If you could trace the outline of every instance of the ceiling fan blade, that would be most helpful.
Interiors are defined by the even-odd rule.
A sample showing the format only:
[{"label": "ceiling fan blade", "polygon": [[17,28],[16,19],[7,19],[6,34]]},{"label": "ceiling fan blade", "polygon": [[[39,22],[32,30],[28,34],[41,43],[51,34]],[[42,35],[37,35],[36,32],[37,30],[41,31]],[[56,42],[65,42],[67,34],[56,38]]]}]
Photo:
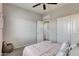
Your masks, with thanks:
[{"label": "ceiling fan blade", "polygon": [[43,9],[46,10],[46,6],[47,5],[43,4]]},{"label": "ceiling fan blade", "polygon": [[39,3],[33,6],[31,7],[35,7],[40,5],[42,3]]},{"label": "ceiling fan blade", "polygon": [[46,3],[49,4],[59,4],[57,3]]}]

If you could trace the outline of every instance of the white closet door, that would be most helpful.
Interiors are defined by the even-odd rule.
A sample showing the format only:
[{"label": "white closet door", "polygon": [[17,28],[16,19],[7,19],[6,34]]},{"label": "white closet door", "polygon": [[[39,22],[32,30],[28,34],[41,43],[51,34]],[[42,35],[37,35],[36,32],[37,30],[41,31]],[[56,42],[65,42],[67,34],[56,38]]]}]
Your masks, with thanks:
[{"label": "white closet door", "polygon": [[49,40],[53,42],[57,42],[57,20],[53,18],[51,19],[53,20],[49,20]]},{"label": "white closet door", "polygon": [[43,21],[37,21],[37,42],[39,42],[43,41]]},{"label": "white closet door", "polygon": [[66,16],[68,17],[65,17],[57,19],[57,42],[61,43],[67,40],[70,40],[70,29],[71,31],[70,27],[71,29],[70,22],[70,16]]},{"label": "white closet door", "polygon": [[73,15],[71,16],[72,26],[71,38],[71,42],[72,44],[77,43],[79,43],[79,14],[75,14],[77,15]]}]

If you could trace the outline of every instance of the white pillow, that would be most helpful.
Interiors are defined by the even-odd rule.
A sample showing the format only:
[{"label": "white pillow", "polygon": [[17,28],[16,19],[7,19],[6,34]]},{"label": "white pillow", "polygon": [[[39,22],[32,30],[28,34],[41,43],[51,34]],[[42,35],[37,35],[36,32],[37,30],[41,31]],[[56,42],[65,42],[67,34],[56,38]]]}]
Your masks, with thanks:
[{"label": "white pillow", "polygon": [[67,44],[66,43],[65,41],[61,46],[60,51],[61,49],[61,51],[65,49]]},{"label": "white pillow", "polygon": [[64,56],[68,53],[69,43],[67,40],[66,42],[65,42],[62,44],[60,49],[58,53],[57,52],[57,56]]},{"label": "white pillow", "polygon": [[70,44],[69,45],[69,41],[65,41],[67,42],[64,42],[61,46],[60,50],[62,51],[67,49],[68,48]]}]

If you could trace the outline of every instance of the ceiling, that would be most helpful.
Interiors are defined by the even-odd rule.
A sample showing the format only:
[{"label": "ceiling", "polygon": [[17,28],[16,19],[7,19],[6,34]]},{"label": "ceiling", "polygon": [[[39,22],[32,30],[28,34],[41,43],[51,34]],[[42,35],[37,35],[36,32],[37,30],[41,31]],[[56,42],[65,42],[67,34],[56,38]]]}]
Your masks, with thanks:
[{"label": "ceiling", "polygon": [[43,14],[48,13],[48,12],[56,10],[56,9],[69,4],[65,3],[59,3],[56,5],[50,5],[46,4],[46,10],[43,10],[43,8],[42,4],[34,8],[32,6],[38,3],[12,3],[12,5],[18,6],[25,9],[36,13]]}]

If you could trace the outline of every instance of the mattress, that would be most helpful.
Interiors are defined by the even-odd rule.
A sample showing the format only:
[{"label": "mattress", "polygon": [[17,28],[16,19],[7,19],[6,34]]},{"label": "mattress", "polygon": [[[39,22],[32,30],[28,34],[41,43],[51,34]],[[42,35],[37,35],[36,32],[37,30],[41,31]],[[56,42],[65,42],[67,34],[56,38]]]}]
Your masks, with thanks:
[{"label": "mattress", "polygon": [[57,43],[53,43],[50,41],[44,41],[40,43],[39,43],[29,46],[25,47],[23,51],[23,56],[55,56],[59,50],[61,46],[62,45]]}]

